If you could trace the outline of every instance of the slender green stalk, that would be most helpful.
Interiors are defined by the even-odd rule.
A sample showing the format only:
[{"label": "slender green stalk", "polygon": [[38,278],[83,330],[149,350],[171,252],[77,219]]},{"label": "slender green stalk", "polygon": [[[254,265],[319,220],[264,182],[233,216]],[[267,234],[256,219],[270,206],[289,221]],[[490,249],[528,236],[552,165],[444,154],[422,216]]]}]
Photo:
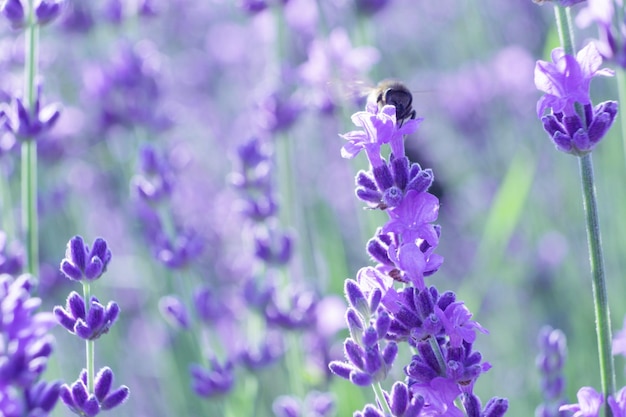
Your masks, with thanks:
[{"label": "slender green stalk", "polygon": [[570,9],[562,7],[555,5],[555,16],[558,33],[560,42],[566,54],[575,56],[574,41],[574,37],[571,18]]},{"label": "slender green stalk", "polygon": [[432,350],[436,357],[440,369],[447,369],[446,362],[441,351],[441,348],[435,337],[429,337],[428,339]]},{"label": "slender green stalk", "polygon": [[[603,255],[594,179],[593,163],[591,153],[579,157],[579,164],[585,214],[592,279],[592,287],[596,325],[596,330],[599,358],[602,391],[605,401],[605,417],[612,417],[612,412],[607,403],[608,396],[615,392],[615,375],[613,358],[611,352],[611,341],[612,341],[609,309],[605,278]],[[560,40],[566,54],[575,55],[574,40],[569,8],[563,8],[556,5],[555,9],[556,19]],[[584,117],[579,105],[576,110]]]},{"label": "slender green stalk", "polygon": [[[95,342],[92,340],[86,340],[86,358],[87,380],[87,384],[88,392],[93,393],[94,386],[95,372]],[[88,313],[91,304],[90,300],[91,296],[91,292],[90,283],[83,281],[83,297],[85,301],[86,306],[86,310]]]},{"label": "slender green stalk", "polygon": [[383,412],[385,416],[391,416],[392,414],[390,407],[385,398],[382,387],[381,388],[380,382],[378,382],[371,385],[374,391],[378,403],[381,407]]},{"label": "slender green stalk", "polygon": [[[592,285],[596,323],[596,329],[600,367],[602,391],[604,395],[606,405],[606,399],[615,392],[615,374],[613,357],[611,353],[611,343],[612,339],[608,301],[605,279],[603,255],[597,206],[592,158],[591,153],[579,158],[579,163],[585,212],[592,279]],[[605,416],[610,417],[612,414],[610,408],[605,406]]]},{"label": "slender green stalk", "polygon": [[[27,271],[37,277],[39,273],[38,262],[38,249],[39,241],[38,237],[37,190],[37,148],[35,139],[29,138],[22,143],[21,152],[22,224],[27,254]],[[28,23],[25,36],[24,96],[25,104],[32,116],[36,97],[35,81],[37,74],[39,27],[35,21],[33,0],[29,0]]]}]

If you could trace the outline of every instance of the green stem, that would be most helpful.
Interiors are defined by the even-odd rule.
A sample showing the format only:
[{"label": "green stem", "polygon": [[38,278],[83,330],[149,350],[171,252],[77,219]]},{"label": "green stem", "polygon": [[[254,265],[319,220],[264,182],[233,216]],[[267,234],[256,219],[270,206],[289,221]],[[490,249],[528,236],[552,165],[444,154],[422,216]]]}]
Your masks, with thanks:
[{"label": "green stem", "polygon": [[[592,279],[592,287],[594,306],[602,391],[605,401],[605,417],[611,417],[612,413],[607,401],[609,396],[615,392],[615,375],[613,358],[611,352],[611,344],[612,338],[611,334],[610,317],[606,288],[602,247],[595,189],[592,157],[590,153],[579,157],[579,164],[585,214]],[[565,53],[574,56],[574,39],[569,8],[564,8],[556,6],[555,10],[557,26],[561,43]]]},{"label": "green stem", "polygon": [[[87,380],[87,384],[88,392],[93,393],[94,386],[95,372],[95,342],[92,340],[86,340],[86,358]],[[85,303],[85,307],[87,314],[90,308],[91,300],[90,302],[91,294],[90,283],[83,281],[83,296]]]},{"label": "green stem", "polygon": [[383,412],[385,416],[391,416],[392,414],[390,407],[385,398],[382,387],[381,388],[380,382],[378,382],[371,385],[374,391],[378,403],[381,407]]},{"label": "green stem", "polygon": [[[39,276],[38,263],[38,227],[37,204],[37,147],[34,139],[28,138],[22,143],[21,152],[22,218],[22,223],[27,253],[27,272],[35,276]],[[30,114],[33,115],[36,96],[35,80],[37,73],[39,27],[35,21],[33,0],[29,0],[28,25],[25,36],[24,97],[26,108],[30,110]]]},{"label": "green stem", "polygon": [[611,417],[612,413],[607,404],[608,396],[615,392],[615,379],[614,364],[611,349],[611,343],[612,339],[611,332],[610,317],[605,280],[604,265],[596,196],[594,181],[593,163],[591,153],[579,158],[579,162],[586,222],[592,279],[592,285],[596,323],[596,330],[599,356],[602,392],[605,399],[605,416]]},{"label": "green stem", "polygon": [[436,338],[432,336],[428,338],[431,348],[437,359],[438,364],[441,370],[445,371],[447,368],[445,360],[441,351],[441,349],[438,342],[437,342]]},{"label": "green stem", "polygon": [[571,16],[569,7],[562,7],[555,4],[555,15],[557,28],[560,42],[564,50],[565,54],[575,56],[574,41],[574,36],[572,26]]}]

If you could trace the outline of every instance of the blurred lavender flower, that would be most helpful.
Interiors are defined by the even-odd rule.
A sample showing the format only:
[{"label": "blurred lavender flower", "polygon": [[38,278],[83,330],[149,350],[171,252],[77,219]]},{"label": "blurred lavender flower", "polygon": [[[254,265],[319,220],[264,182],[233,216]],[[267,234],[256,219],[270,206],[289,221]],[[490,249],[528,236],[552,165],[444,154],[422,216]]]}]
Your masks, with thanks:
[{"label": "blurred lavender flower", "polygon": [[276,417],[305,417],[309,416],[313,417],[330,417],[334,412],[334,399],[331,393],[324,393],[317,391],[310,391],[307,395],[303,403],[297,398],[290,396],[281,396],[275,399],[272,408]]},{"label": "blurred lavender flower", "polygon": [[286,350],[285,344],[281,332],[276,332],[268,331],[264,339],[258,347],[248,347],[242,350],[238,356],[238,363],[242,365],[249,370],[254,371],[268,366],[276,362],[281,358],[282,358]]},{"label": "blurred lavender flower", "polygon": [[546,326],[540,330],[538,339],[540,352],[536,360],[537,366],[541,374],[541,391],[544,398],[544,402],[538,406],[535,412],[535,417],[552,417],[565,416],[565,412],[559,412],[559,407],[565,404],[564,393],[564,388],[565,382],[563,374],[563,369],[567,354],[567,348],[565,335],[562,331]]},{"label": "blurred lavender flower", "polygon": [[357,11],[363,14],[368,16],[373,15],[379,12],[385,8],[389,4],[390,0],[356,0],[355,4]]},{"label": "blurred lavender flower", "polygon": [[9,22],[11,26],[14,30],[20,29],[25,27],[26,25],[25,9],[22,0],[3,0],[0,4],[0,12]]},{"label": "blurred lavender flower", "polygon": [[60,265],[60,269],[69,279],[77,281],[85,280],[92,281],[101,277],[106,270],[107,266],[111,259],[111,252],[108,248],[106,241],[100,237],[96,239],[91,250],[84,242],[82,237],[77,235],[68,242],[65,256]]},{"label": "blurred lavender flower", "polygon": [[100,369],[95,378],[94,383],[94,393],[89,393],[87,387],[87,372],[84,368],[78,379],[72,385],[62,384],[61,389],[60,396],[62,400],[72,412],[80,416],[95,416],[101,411],[110,410],[122,404],[128,398],[129,392],[129,388],[123,385],[111,392],[111,388],[114,376],[113,372],[108,366]]},{"label": "blurred lavender flower", "polygon": [[[599,38],[594,43],[603,57],[614,62],[622,68],[626,68],[626,46],[624,42],[625,38],[626,23],[615,16],[615,4],[613,0],[588,0],[585,7],[577,15],[576,22],[578,26],[584,28],[593,23],[597,23]],[[614,27],[614,22],[618,22],[618,27]],[[618,3],[619,7],[623,7],[620,1]]]},{"label": "blurred lavender flower", "polygon": [[13,244],[8,244],[8,239],[7,235],[4,231],[0,230],[0,274],[18,275],[21,271],[24,263],[24,252],[22,247],[16,242],[11,243]]},{"label": "blurred lavender flower", "polygon": [[570,7],[575,5],[576,4],[585,2],[588,0],[533,0],[534,2],[538,4],[542,4],[548,2],[552,2],[558,4],[559,6],[566,7]]},{"label": "blurred lavender flower", "polygon": [[240,0],[239,5],[243,10],[251,14],[256,14],[268,8],[268,4],[266,0]]},{"label": "blurred lavender flower", "polygon": [[[618,104],[614,101],[608,101],[598,104],[594,109],[591,102],[589,89],[591,80],[596,75],[613,76],[613,71],[606,69],[600,69],[602,58],[594,44],[590,43],[578,52],[576,57],[565,54],[562,48],[555,48],[552,52],[552,62],[538,61],[535,68],[535,84],[537,88],[545,93],[537,104],[537,114],[558,150],[575,155],[583,155],[591,151],[603,137],[611,126],[617,113]],[[584,114],[579,114],[576,110],[576,105],[582,106]],[[552,110],[550,114],[542,116],[548,107]]]},{"label": "blurred lavender flower", "polygon": [[38,4],[36,4],[35,9],[35,15],[37,19],[37,23],[40,25],[45,25],[53,21],[58,18],[61,14],[67,2],[66,0],[40,0]]},{"label": "blurred lavender flower", "polygon": [[109,63],[99,66],[93,66],[84,71],[83,77],[88,99],[99,104],[99,127],[105,131],[115,126],[130,127],[141,126],[158,132],[168,128],[171,124],[168,118],[161,113],[159,106],[161,93],[157,78],[158,72],[156,67],[152,61],[155,57],[144,43],[143,48],[135,47],[126,43],[122,43]]},{"label": "blurred lavender flower", "polygon": [[46,368],[48,359],[52,352],[54,339],[48,332],[54,325],[52,314],[43,312],[35,313],[42,300],[30,296],[30,291],[33,287],[33,279],[26,274],[15,278],[7,274],[0,274],[0,338],[2,346],[0,350],[0,415],[9,417],[27,415],[47,416],[54,406],[58,398],[60,383],[48,383],[38,380]]},{"label": "blurred lavender flower", "polygon": [[346,31],[342,28],[332,30],[327,39],[313,39],[308,51],[308,60],[301,65],[298,70],[299,76],[309,89],[309,97],[312,107],[324,114],[332,113],[340,102],[345,100],[349,94],[357,95],[358,91],[346,91],[339,88],[346,85],[352,86],[356,90],[355,80],[363,80],[370,69],[379,59],[380,54],[376,48],[366,46],[353,47]]},{"label": "blurred lavender flower", "polygon": [[211,358],[210,363],[211,369],[208,369],[198,364],[193,364],[189,367],[192,378],[192,388],[197,395],[208,398],[226,394],[232,389],[234,382],[234,369],[232,361],[228,360],[222,365],[218,362],[216,358]]},{"label": "blurred lavender flower", "polygon": [[37,91],[34,105],[32,111],[26,109],[21,98],[14,98],[12,112],[8,112],[8,129],[12,132],[19,138],[23,140],[29,139],[35,139],[51,130],[59,118],[61,113],[61,107],[60,103],[53,103],[41,108],[41,96],[42,88],[39,84]]},{"label": "blurred lavender flower", "polygon": [[95,23],[91,3],[87,3],[79,0],[68,0],[67,9],[63,16],[61,23],[62,28],[68,32],[85,33],[92,29]]},{"label": "blurred lavender flower", "polygon": [[189,317],[185,306],[179,298],[172,295],[164,296],[159,300],[159,309],[163,317],[174,327],[184,329],[189,329]]},{"label": "blurred lavender flower", "polygon": [[155,203],[163,200],[171,195],[174,180],[171,166],[167,162],[163,156],[158,154],[154,146],[147,144],[140,149],[139,154],[138,169],[139,173],[132,178],[131,183],[131,187],[139,197],[149,203]]},{"label": "blurred lavender flower", "polygon": [[577,397],[578,403],[563,405],[559,408],[559,411],[566,411],[573,412],[575,417],[598,417],[603,401],[603,395],[599,393],[591,387],[581,387],[577,393]]},{"label": "blurred lavender flower", "polygon": [[612,355],[616,355],[620,354],[626,356],[626,318],[625,316],[623,328],[617,332],[614,336],[612,343]]}]

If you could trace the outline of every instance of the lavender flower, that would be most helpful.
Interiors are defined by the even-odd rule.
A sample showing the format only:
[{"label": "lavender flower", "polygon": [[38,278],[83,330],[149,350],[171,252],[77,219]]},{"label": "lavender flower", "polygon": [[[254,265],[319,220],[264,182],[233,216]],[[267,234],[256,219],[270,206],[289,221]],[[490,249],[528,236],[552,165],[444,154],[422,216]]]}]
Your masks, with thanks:
[{"label": "lavender flower", "polygon": [[540,352],[536,359],[537,365],[541,373],[541,390],[545,402],[538,406],[535,413],[537,417],[554,417],[564,415],[564,412],[559,413],[559,407],[564,404],[564,387],[565,383],[563,373],[563,368],[567,353],[567,348],[565,335],[559,330],[546,326],[540,330],[538,341],[539,341]]},{"label": "lavender flower", "polygon": [[[362,129],[341,136],[349,142],[342,149],[342,157],[351,158],[364,149],[370,164],[370,171],[357,173],[357,196],[387,212],[389,220],[368,243],[367,251],[378,265],[359,269],[356,281],[349,279],[345,285],[345,295],[350,304],[345,316],[351,336],[344,342],[345,362],[333,361],[328,366],[333,373],[360,386],[375,384],[385,379],[402,342],[407,342],[417,351],[403,371],[408,378],[406,386],[397,385],[391,397],[378,398],[378,406],[368,406],[354,415],[371,417],[385,415],[382,410],[390,409],[393,415],[439,415],[462,416],[463,412],[457,408],[456,402],[462,395],[467,415],[473,417],[502,417],[508,408],[508,401],[494,396],[483,409],[473,390],[477,378],[492,367],[473,347],[477,332],[488,333],[481,325],[471,319],[473,314],[450,291],[440,295],[435,286],[427,287],[424,280],[438,269],[444,259],[433,253],[439,243],[440,227],[432,224],[437,219],[439,204],[437,198],[427,192],[432,182],[432,172],[423,172],[417,163],[409,166],[404,147],[404,135],[414,131],[422,120],[413,118],[397,124],[395,106],[384,106],[380,111],[374,103],[368,103],[365,111],[353,114],[352,121]],[[382,157],[382,145],[388,145],[391,150],[388,164]],[[393,288],[396,281],[406,285],[400,290]]]},{"label": "lavender flower", "polygon": [[49,23],[53,21],[59,17],[63,9],[67,3],[66,0],[42,0],[36,5],[35,12],[36,17],[38,25],[44,25]]},{"label": "lavender flower", "polygon": [[538,4],[542,4],[549,1],[553,2],[563,7],[570,7],[576,5],[574,4],[583,3],[587,1],[588,0],[533,0],[534,2]]},{"label": "lavender flower", "polygon": [[334,399],[332,395],[328,393],[324,393],[317,391],[310,391],[307,395],[303,403],[297,398],[290,396],[281,396],[276,399],[272,406],[274,413],[276,417],[303,417],[307,416],[324,417],[330,417],[334,412]]},{"label": "lavender flower", "polygon": [[[537,103],[537,115],[541,118],[544,128],[552,139],[558,150],[576,155],[583,155],[591,151],[603,137],[609,129],[613,122],[617,113],[617,102],[609,101],[601,103],[594,108],[591,102],[589,90],[591,79],[596,75],[613,76],[613,71],[606,69],[600,69],[602,58],[594,44],[591,43],[579,51],[576,57],[565,54],[562,48],[555,48],[552,53],[552,62],[538,61],[535,68],[535,84],[538,89],[546,93]],[[552,108],[552,113],[542,117],[547,108]],[[582,109],[580,114],[576,107],[580,105]]]},{"label": "lavender flower", "polygon": [[139,173],[132,178],[131,183],[131,187],[139,197],[147,202],[152,203],[161,201],[171,195],[174,180],[172,170],[172,168],[162,156],[158,154],[153,145],[145,145],[140,149],[139,156]]},{"label": "lavender flower", "polygon": [[8,416],[36,415],[47,416],[58,400],[60,382],[47,383],[38,380],[46,368],[48,359],[53,349],[53,337],[48,333],[54,323],[51,313],[35,312],[42,300],[30,296],[30,291],[34,285],[31,276],[24,275],[14,278],[6,274],[0,274],[0,338],[3,342],[4,349],[0,349],[0,414]]},{"label": "lavender flower", "polygon": [[59,323],[71,333],[85,340],[94,340],[107,333],[116,320],[119,314],[119,306],[113,301],[109,302],[106,307],[101,304],[96,297],[91,297],[90,305],[87,311],[84,299],[77,293],[73,291],[68,296],[65,309],[59,306],[54,308],[54,313]]},{"label": "lavender flower", "polygon": [[222,365],[218,362],[216,358],[211,358],[210,363],[211,368],[208,369],[198,364],[193,364],[189,367],[192,378],[192,387],[195,393],[200,396],[210,398],[228,393],[232,389],[234,382],[234,369],[232,361],[228,360]]},{"label": "lavender flower", "polygon": [[80,416],[95,416],[101,411],[109,410],[123,403],[129,395],[128,387],[122,386],[111,392],[114,371],[107,367],[101,368],[97,375],[94,375],[94,341],[109,331],[119,315],[119,306],[113,300],[104,307],[95,296],[90,296],[88,306],[86,300],[91,292],[91,286],[94,281],[101,277],[111,259],[111,252],[106,241],[101,238],[95,239],[92,251],[84,243],[82,237],[75,236],[68,241],[65,258],[61,263],[60,270],[72,281],[82,281],[85,298],[74,292],[69,293],[66,302],[66,307],[56,306],[54,312],[58,322],[69,331],[85,341],[87,356],[87,364],[75,382],[70,385],[64,383],[60,389],[61,399],[72,412]]},{"label": "lavender flower", "polygon": [[388,4],[390,0],[357,0],[355,5],[358,11],[366,15],[373,15],[379,12],[385,8]]},{"label": "lavender flower", "polygon": [[53,128],[60,116],[61,112],[61,105],[58,103],[49,104],[42,108],[41,105],[41,92],[42,88],[40,84],[37,88],[36,96],[32,111],[27,110],[21,98],[15,98],[13,102],[14,104],[12,112],[8,114],[8,129],[19,138],[23,140],[27,140],[36,139]]},{"label": "lavender flower", "polygon": [[581,387],[577,393],[577,403],[564,405],[559,408],[559,411],[569,411],[574,413],[572,417],[598,417],[603,401],[603,395],[591,387]]},{"label": "lavender flower", "polygon": [[159,301],[159,309],[164,318],[175,327],[184,329],[188,329],[190,325],[187,311],[185,306],[179,298],[172,295],[162,297]]},{"label": "lavender flower", "polygon": [[90,394],[87,388],[87,371],[83,368],[78,380],[71,385],[63,384],[60,391],[60,396],[62,400],[72,412],[80,416],[94,416],[100,413],[98,412],[112,409],[120,405],[128,398],[129,392],[129,388],[123,385],[111,392],[111,388],[114,376],[113,372],[108,366],[100,369],[95,378],[94,385],[94,392]]},{"label": "lavender flower", "polygon": [[616,355],[620,354],[626,356],[626,316],[624,320],[624,325],[622,329],[617,332],[614,337],[612,343],[612,355]]},{"label": "lavender flower", "polygon": [[101,238],[97,238],[94,242],[91,250],[85,245],[82,237],[77,235],[68,242],[65,256],[60,265],[60,270],[71,280],[79,281],[84,280],[91,281],[98,280],[106,270],[107,266],[111,259],[111,252],[108,248],[105,240]]},{"label": "lavender flower", "polygon": [[0,230],[0,274],[17,275],[22,269],[24,262],[24,255],[23,250],[20,245],[15,242],[12,244],[8,244],[7,234],[3,231]]},{"label": "lavender flower", "polygon": [[25,15],[24,6],[21,0],[4,0],[0,5],[0,12],[10,23],[12,28],[16,30],[26,27],[26,19]]},{"label": "lavender flower", "polygon": [[[599,38],[594,42],[603,57],[614,62],[622,68],[626,68],[626,46],[624,43],[624,32],[626,25],[623,20],[621,20],[615,16],[616,11],[614,2],[611,0],[588,0],[585,7],[578,14],[576,20],[577,25],[582,28],[588,27],[591,23],[597,23]],[[613,23],[617,22],[617,27]]]}]

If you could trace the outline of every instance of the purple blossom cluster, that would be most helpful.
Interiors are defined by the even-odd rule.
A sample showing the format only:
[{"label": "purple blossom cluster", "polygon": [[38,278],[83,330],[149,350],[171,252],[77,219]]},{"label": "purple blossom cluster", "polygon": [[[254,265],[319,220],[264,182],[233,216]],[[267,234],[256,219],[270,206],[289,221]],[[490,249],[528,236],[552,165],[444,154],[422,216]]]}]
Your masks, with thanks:
[{"label": "purple blossom cluster", "polygon": [[[410,119],[399,125],[396,120],[396,107],[388,105],[381,108],[370,102],[365,110],[352,115],[353,123],[361,128],[341,136],[349,142],[342,148],[342,157],[352,158],[364,149],[370,165],[368,171],[360,171],[356,178],[358,197],[372,207],[385,210],[390,219],[367,244],[368,252],[377,265],[361,268],[355,280],[347,279],[344,292],[349,303],[346,318],[350,335],[344,343],[345,361],[333,361],[329,365],[332,372],[358,386],[378,386],[388,375],[402,343],[406,343],[413,348],[414,354],[410,363],[404,369],[406,380],[397,382],[391,392],[377,397],[377,405],[368,405],[354,416],[463,415],[463,411],[457,408],[456,401],[461,400],[468,416],[502,416],[508,408],[508,401],[494,397],[483,408],[473,389],[476,379],[491,367],[473,347],[477,331],[487,333],[484,328],[471,319],[472,315],[463,302],[457,301],[454,292],[441,293],[433,286],[426,286],[424,278],[436,273],[444,259],[434,252],[439,242],[440,228],[432,224],[437,218],[439,206],[437,198],[427,192],[433,180],[432,170],[424,170],[416,163],[409,163],[404,151],[404,135],[416,130],[421,120]],[[383,154],[383,145],[389,145],[388,163]]]},{"label": "purple blossom cluster", "polygon": [[560,407],[565,404],[564,392],[565,386],[565,379],[563,373],[567,352],[567,347],[565,334],[560,330],[545,326],[540,331],[538,339],[539,351],[536,361],[541,377],[541,391],[543,396],[544,402],[537,407],[535,414],[538,417],[564,417],[569,415],[563,411],[559,411]]},{"label": "purple blossom cluster", "polygon": [[[60,397],[70,411],[79,416],[96,416],[102,411],[110,410],[122,404],[128,397],[130,390],[124,385],[111,391],[113,379],[113,371],[107,367],[102,367],[96,375],[92,375],[94,358],[88,353],[93,351],[93,342],[107,333],[118,317],[120,308],[113,300],[104,307],[95,296],[83,297],[72,291],[67,298],[66,307],[56,306],[53,311],[57,321],[70,333],[86,341],[87,351],[87,368],[82,370],[77,380],[71,384],[63,384],[60,388]],[[60,270],[69,280],[82,282],[86,295],[90,293],[90,284],[100,278],[106,270],[112,256],[106,241],[97,237],[90,250],[81,236],[75,236],[68,242],[65,257],[61,262]]]},{"label": "purple blossom cluster", "polygon": [[131,179],[131,192],[136,196],[136,213],[142,225],[145,238],[149,245],[155,259],[170,269],[175,270],[184,269],[201,255],[205,245],[203,240],[195,231],[179,222],[173,215],[171,205],[172,192],[175,186],[175,170],[168,160],[166,156],[161,154],[154,146],[147,144],[140,149],[137,174]]},{"label": "purple blossom cluster", "polygon": [[41,304],[41,299],[30,296],[35,284],[33,278],[28,275],[12,276],[8,274],[0,274],[0,415],[7,417],[36,416],[48,416],[57,402],[61,386],[60,382],[45,382],[40,379],[47,366],[49,358],[53,351],[54,338],[49,334],[49,330],[55,325],[53,316],[46,312],[36,312]]},{"label": "purple blossom cluster", "polygon": [[[549,135],[558,150],[575,155],[583,155],[592,151],[600,140],[605,136],[612,124],[617,113],[618,105],[617,101],[607,101],[599,104],[594,107],[590,97],[590,83],[592,78],[599,75],[612,76],[614,72],[608,69],[600,69],[602,58],[594,43],[590,43],[580,50],[575,57],[564,53],[563,48],[555,48],[552,53],[552,62],[538,61],[535,68],[535,86],[546,94],[537,102],[537,114],[541,119],[545,130]],[[551,109],[551,113],[543,116],[547,109]]]}]

